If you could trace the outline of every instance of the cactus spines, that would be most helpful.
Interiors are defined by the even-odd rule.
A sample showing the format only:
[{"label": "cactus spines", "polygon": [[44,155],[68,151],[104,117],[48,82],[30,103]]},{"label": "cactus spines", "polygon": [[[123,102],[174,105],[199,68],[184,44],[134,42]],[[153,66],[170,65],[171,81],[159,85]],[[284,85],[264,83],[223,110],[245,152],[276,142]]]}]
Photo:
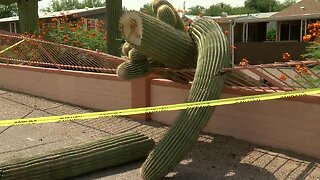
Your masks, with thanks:
[{"label": "cactus spines", "polygon": [[[219,75],[220,70],[221,70],[229,65],[230,52],[227,38],[223,33],[218,24],[211,20],[199,19],[192,24],[190,33],[195,42],[198,46],[199,55],[198,56],[198,62],[194,80],[191,89],[188,99],[188,102],[192,102],[210,100],[219,98],[224,84],[224,75]],[[142,178],[148,180],[154,180],[162,178],[180,162],[184,156],[191,148],[196,141],[202,129],[206,125],[212,114],[214,109],[210,106],[205,108],[195,108],[182,111],[173,125],[156,147],[149,155],[142,167]]]},{"label": "cactus spines", "polygon": [[116,56],[120,56],[121,40],[121,34],[119,30],[119,26],[118,22],[120,17],[122,13],[122,0],[106,0],[106,9],[107,15],[106,19],[108,23],[107,24],[107,38],[108,36],[107,45],[107,50],[108,54],[114,55]]},{"label": "cactus spines", "polygon": [[128,80],[134,79],[145,76],[146,75],[149,73],[150,73],[150,65],[148,61],[133,61],[129,60],[129,61],[124,62],[118,66],[117,71],[117,76],[123,79]]},{"label": "cactus spines", "polygon": [[0,180],[6,180],[23,179],[27,180],[35,179],[39,180],[52,179],[65,179],[91,172],[114,166],[145,158],[154,145],[154,141],[142,134],[136,133],[128,133],[105,138],[84,144],[73,147],[66,148],[42,155],[34,157],[11,161],[0,164]]},{"label": "cactus spines", "polygon": [[182,20],[179,15],[175,9],[172,5],[171,3],[170,3],[166,0],[153,0],[152,5],[154,12],[158,12],[161,7],[165,5],[169,7],[173,12],[175,17],[175,23],[174,27],[179,30],[185,31],[184,24]]},{"label": "cactus spines", "polygon": [[127,42],[125,42],[122,47],[122,52],[125,56],[129,56],[129,52],[132,48],[132,46]]},{"label": "cactus spines", "polygon": [[157,15],[158,19],[174,27],[175,27],[176,23],[176,17],[173,10],[167,5],[164,5],[160,6],[157,10]]},{"label": "cactus spines", "polygon": [[138,50],[149,58],[155,59],[155,60],[168,67],[177,68],[196,68],[197,58],[197,51],[196,47],[188,33],[177,30],[173,27],[162,21],[146,14],[135,11],[131,11],[124,14],[120,19],[120,28],[125,40],[131,44],[135,45]]},{"label": "cactus spines", "polygon": [[147,61],[147,57],[138,51],[137,49],[133,48],[129,51],[129,52],[128,56],[131,61]]}]

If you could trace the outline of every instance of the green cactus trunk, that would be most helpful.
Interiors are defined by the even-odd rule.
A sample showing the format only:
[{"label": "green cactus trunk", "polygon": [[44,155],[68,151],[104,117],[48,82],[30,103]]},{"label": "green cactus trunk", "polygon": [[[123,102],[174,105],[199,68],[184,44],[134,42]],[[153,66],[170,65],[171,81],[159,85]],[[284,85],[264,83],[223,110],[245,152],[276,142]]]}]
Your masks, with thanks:
[{"label": "green cactus trunk", "polygon": [[[198,56],[198,63],[195,76],[189,96],[188,102],[192,102],[210,100],[219,98],[224,84],[224,76],[219,73],[221,70],[229,65],[230,55],[228,41],[218,24],[210,20],[198,19],[200,20],[195,21],[191,27],[191,35],[198,46],[199,55]],[[207,123],[213,112],[214,108],[210,107],[203,108],[198,108],[183,110],[173,125],[156,147],[149,155],[142,167],[142,178],[149,180],[154,180],[163,178],[168,173],[178,164],[189,151],[197,140],[197,139],[203,128]]]},{"label": "green cactus trunk", "polygon": [[155,18],[149,15],[135,11],[130,12],[126,13],[120,18],[120,28],[123,35],[127,42],[136,46],[139,51],[146,56],[155,60],[168,67],[175,68],[195,68],[197,61],[197,51],[196,47],[188,33],[178,30],[170,25]]},{"label": "green cactus trunk", "polygon": [[121,34],[119,30],[119,19],[122,13],[122,0],[106,0],[106,6],[107,18],[106,16],[107,24],[107,53],[116,56],[120,56],[121,52],[121,45],[122,43],[121,38]]},{"label": "green cactus trunk", "polygon": [[20,0],[18,1],[17,1],[19,17],[19,21],[21,33],[33,33],[38,31],[38,23],[39,19],[38,12],[38,0]]},{"label": "green cactus trunk", "polygon": [[26,180],[31,179],[43,180],[48,179],[64,179],[103,169],[105,168],[122,164],[139,159],[145,158],[154,146],[154,141],[151,139],[139,133],[130,133],[126,134],[123,134],[98,140],[74,147],[65,148],[51,153],[35,157],[12,161],[0,165],[0,180],[9,180],[22,179]]}]

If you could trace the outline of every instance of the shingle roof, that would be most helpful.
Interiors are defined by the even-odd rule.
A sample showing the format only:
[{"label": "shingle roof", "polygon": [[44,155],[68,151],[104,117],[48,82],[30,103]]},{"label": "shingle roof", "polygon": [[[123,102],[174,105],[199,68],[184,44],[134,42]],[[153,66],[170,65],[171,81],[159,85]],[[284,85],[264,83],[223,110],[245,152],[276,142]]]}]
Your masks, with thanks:
[{"label": "shingle roof", "polygon": [[301,0],[301,1],[294,4],[287,8],[272,16],[273,18],[288,17],[296,16],[297,17],[309,16],[313,14],[320,14],[320,0]]}]

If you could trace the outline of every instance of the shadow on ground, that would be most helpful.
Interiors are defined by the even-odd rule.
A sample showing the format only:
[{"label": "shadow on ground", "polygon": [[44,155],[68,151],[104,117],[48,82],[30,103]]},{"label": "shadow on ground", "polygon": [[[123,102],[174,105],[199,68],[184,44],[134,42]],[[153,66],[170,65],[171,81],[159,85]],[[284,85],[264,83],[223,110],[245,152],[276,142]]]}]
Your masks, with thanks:
[{"label": "shadow on ground", "polygon": [[[187,156],[165,179],[172,180],[202,180],[221,179],[254,180],[291,179],[316,179],[320,174],[319,160],[298,155],[293,153],[272,149],[263,148],[258,146],[231,138],[217,135],[203,135]],[[131,179],[136,180],[140,179],[140,167],[144,161],[140,161],[126,165],[113,168],[84,176],[76,179],[103,179],[107,180],[116,179]]]}]

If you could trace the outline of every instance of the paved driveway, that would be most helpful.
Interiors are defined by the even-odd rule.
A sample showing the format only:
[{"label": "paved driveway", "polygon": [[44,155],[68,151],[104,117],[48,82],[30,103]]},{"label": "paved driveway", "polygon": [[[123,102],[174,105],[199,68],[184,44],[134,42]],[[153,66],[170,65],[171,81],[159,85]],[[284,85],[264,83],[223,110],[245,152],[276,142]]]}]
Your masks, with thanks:
[{"label": "paved driveway", "polygon": [[[176,167],[172,173],[168,175],[167,179],[197,179],[201,180],[214,179],[306,179],[319,179],[320,175],[320,160],[315,159],[302,156],[292,153],[259,146],[241,141],[229,137],[207,134],[201,136],[198,142],[193,149],[183,161]],[[87,120],[58,123],[53,123],[34,125],[25,125],[10,127],[0,127],[0,162],[24,156],[31,156],[56,149],[77,144],[105,136],[131,131],[135,131],[143,133],[154,139],[158,142],[161,138],[168,128],[155,122],[134,121],[127,118],[110,118],[106,119]],[[34,97],[18,93],[0,90],[0,119],[6,119],[36,117],[91,112],[92,110]],[[125,179],[136,180],[140,179],[139,171],[142,161],[129,164],[82,176],[74,179],[95,179],[116,180]]]}]

